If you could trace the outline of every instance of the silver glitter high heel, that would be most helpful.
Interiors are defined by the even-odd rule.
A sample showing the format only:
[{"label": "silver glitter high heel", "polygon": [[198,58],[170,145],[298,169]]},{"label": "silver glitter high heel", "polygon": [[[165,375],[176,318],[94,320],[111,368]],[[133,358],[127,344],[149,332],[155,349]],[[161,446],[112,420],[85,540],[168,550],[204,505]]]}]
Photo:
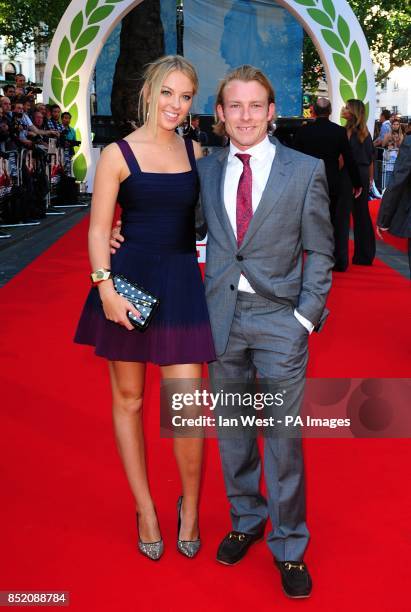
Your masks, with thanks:
[{"label": "silver glitter high heel", "polygon": [[[163,538],[155,542],[143,542],[139,536],[138,541],[138,548],[141,553],[145,556],[154,561],[158,561],[161,557],[164,551],[164,547]],[[138,519],[138,514],[136,515],[137,521],[137,529],[139,528]]]},{"label": "silver glitter high heel", "polygon": [[180,496],[177,503],[177,513],[178,517],[177,530],[177,549],[180,553],[189,558],[196,556],[199,551],[201,544],[200,538],[193,540],[188,541],[179,539],[181,524],[181,510],[183,498],[184,497]]}]

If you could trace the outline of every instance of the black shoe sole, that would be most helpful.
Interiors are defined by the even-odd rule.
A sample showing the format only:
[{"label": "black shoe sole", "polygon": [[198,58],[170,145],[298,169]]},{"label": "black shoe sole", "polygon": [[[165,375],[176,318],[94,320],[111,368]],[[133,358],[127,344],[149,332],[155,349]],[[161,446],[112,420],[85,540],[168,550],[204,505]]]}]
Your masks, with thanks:
[{"label": "black shoe sole", "polygon": [[232,563],[231,563],[221,560],[217,558],[216,559],[217,562],[226,566],[234,566],[241,562],[245,556],[246,556],[248,551],[254,544],[258,544],[264,540],[264,535],[259,538],[259,539],[254,541],[249,547],[246,552],[239,560]]},{"label": "black shoe sole", "polygon": [[310,593],[306,595],[291,595],[286,592],[284,588],[283,587],[283,591],[286,596],[291,599],[300,599],[309,598],[311,595],[311,593]]}]

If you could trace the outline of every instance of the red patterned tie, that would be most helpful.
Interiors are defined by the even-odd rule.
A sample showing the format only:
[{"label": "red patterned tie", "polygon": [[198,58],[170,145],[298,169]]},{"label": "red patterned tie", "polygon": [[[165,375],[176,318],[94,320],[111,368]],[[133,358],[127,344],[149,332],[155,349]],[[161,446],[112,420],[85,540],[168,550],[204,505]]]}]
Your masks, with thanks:
[{"label": "red patterned tie", "polygon": [[252,202],[252,173],[250,165],[250,159],[251,155],[247,154],[241,154],[237,153],[236,156],[243,164],[243,171],[240,177],[238,185],[236,207],[237,244],[240,248],[248,228],[251,219],[253,215]]}]

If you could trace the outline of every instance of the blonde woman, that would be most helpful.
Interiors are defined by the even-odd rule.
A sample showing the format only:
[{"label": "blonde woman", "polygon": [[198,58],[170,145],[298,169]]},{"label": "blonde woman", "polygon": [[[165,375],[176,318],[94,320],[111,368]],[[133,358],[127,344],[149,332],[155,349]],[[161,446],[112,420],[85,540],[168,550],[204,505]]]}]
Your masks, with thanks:
[{"label": "blonde woman", "polygon": [[385,149],[383,153],[383,161],[382,186],[383,192],[387,188],[391,181],[399,149],[404,139],[402,128],[399,119],[393,119],[391,132],[385,136],[382,145]]},{"label": "blonde woman", "polygon": [[[154,560],[161,558],[164,548],[154,502],[150,491],[145,464],[142,413],[146,362],[159,364],[163,378],[199,379],[203,363],[215,359],[215,355],[202,281],[196,258],[194,211],[198,196],[197,158],[201,156],[201,146],[177,135],[176,128],[186,119],[198,86],[197,76],[192,65],[180,56],[166,56],[148,66],[141,98],[143,125],[124,139],[105,148],[97,166],[93,195],[89,235],[89,251],[92,270],[105,278],[91,289],[78,326],[75,342],[94,346],[96,354],[108,358],[113,398],[113,417],[116,439],[123,464],[136,505],[139,535],[138,546],[141,553]],[[185,556],[194,558],[200,547],[198,524],[198,504],[202,459],[202,439],[180,438],[174,440],[174,450],[181,477],[182,495],[178,501],[178,525],[177,548]],[[159,298],[161,306],[144,334],[134,330],[127,317],[127,311],[140,316],[127,300],[116,293],[109,270],[122,275]],[[123,248],[110,259],[109,239],[117,199],[122,207],[122,233],[125,238]]]},{"label": "blonde woman", "polygon": [[358,265],[372,265],[375,255],[376,246],[373,226],[368,207],[368,199],[369,187],[373,180],[374,168],[373,169],[374,150],[372,140],[366,125],[366,118],[365,107],[362,101],[355,99],[349,99],[341,112],[341,117],[346,120],[347,133],[354,159],[360,172],[362,192],[358,198],[354,198],[352,194],[352,187],[348,174],[343,168],[343,185],[341,198],[339,204],[346,212],[347,221],[346,227],[347,256],[344,267],[338,271],[344,271],[348,263],[349,216],[352,211],[354,226],[354,251],[352,263]]},{"label": "blonde woman", "polygon": [[399,149],[404,139],[404,135],[400,121],[396,118],[392,123],[391,132],[385,136],[381,145],[385,148],[395,149]]}]

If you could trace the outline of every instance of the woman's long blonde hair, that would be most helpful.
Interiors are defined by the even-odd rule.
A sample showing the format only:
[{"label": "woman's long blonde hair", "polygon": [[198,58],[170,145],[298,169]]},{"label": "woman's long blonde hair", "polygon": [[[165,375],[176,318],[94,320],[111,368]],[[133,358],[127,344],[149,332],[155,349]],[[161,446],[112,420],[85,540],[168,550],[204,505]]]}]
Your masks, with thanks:
[{"label": "woman's long blonde hair", "polygon": [[366,110],[364,104],[361,100],[355,99],[351,99],[346,102],[346,106],[347,110],[351,113],[351,118],[347,120],[346,129],[350,132],[355,132],[357,136],[360,143],[363,143],[369,133],[366,123]]},{"label": "woman's long blonde hair", "polygon": [[141,124],[148,124],[155,127],[157,124],[158,101],[164,81],[171,72],[175,71],[179,71],[185,74],[191,80],[193,87],[193,96],[198,92],[198,77],[194,66],[187,60],[184,57],[177,55],[164,56],[149,64],[146,69],[144,76],[144,83],[139,96],[139,119]]}]

